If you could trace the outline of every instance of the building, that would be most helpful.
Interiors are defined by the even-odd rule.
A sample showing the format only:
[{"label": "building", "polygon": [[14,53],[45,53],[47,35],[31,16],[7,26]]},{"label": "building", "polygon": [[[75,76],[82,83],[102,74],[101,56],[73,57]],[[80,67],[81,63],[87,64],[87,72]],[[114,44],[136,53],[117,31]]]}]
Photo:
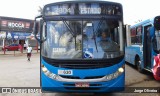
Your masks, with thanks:
[{"label": "building", "polygon": [[24,46],[26,40],[28,36],[30,36],[33,31],[34,20],[33,22],[33,20],[25,19],[18,18],[4,17],[0,17],[0,51],[2,48],[3,47],[7,45],[14,44],[12,43],[17,44],[19,44],[23,46]]}]

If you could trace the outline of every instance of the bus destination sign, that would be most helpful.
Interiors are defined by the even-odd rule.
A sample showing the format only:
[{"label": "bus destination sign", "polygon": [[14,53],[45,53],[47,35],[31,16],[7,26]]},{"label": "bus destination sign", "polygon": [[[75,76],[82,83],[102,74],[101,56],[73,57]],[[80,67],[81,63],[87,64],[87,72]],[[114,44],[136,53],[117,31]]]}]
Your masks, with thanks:
[{"label": "bus destination sign", "polygon": [[121,15],[122,11],[120,10],[122,10],[120,5],[109,5],[97,3],[81,3],[77,4],[59,4],[47,6],[44,9],[44,13],[46,16],[55,15],[79,15],[94,14],[100,14],[115,15]]}]

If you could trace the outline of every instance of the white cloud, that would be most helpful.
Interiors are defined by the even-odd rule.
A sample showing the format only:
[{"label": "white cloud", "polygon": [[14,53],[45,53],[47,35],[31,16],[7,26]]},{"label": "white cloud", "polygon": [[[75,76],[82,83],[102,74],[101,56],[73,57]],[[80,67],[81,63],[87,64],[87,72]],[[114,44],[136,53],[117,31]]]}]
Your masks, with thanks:
[{"label": "white cloud", "polygon": [[160,10],[158,2],[159,4],[159,0],[122,0],[123,2],[122,1],[124,8],[123,7],[124,11],[124,21],[125,23],[134,24],[136,21],[141,20],[145,20],[153,17],[157,15],[160,15]]}]

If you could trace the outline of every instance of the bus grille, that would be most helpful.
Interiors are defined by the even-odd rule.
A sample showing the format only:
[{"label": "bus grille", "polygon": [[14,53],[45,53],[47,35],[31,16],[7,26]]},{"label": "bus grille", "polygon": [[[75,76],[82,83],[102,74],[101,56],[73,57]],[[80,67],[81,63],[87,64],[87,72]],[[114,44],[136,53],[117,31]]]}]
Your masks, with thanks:
[{"label": "bus grille", "polygon": [[113,64],[55,64],[54,63],[55,67],[63,68],[76,69],[91,69],[102,68],[111,66]]},{"label": "bus grille", "polygon": [[90,77],[85,77],[85,79],[94,79],[103,78],[105,76],[88,76]]},{"label": "bus grille", "polygon": [[60,60],[52,59],[45,57],[43,57],[43,60],[49,64],[55,67],[61,68],[76,69],[90,69],[103,68],[112,66],[121,62],[124,58],[124,56],[120,56],[120,57],[109,59],[105,60],[107,59],[100,59],[94,60],[96,59],[91,60],[93,59],[87,60],[82,60],[84,59],[80,60]]},{"label": "bus grille", "polygon": [[83,78],[78,77],[74,76],[69,76],[59,75],[63,78],[70,79],[97,79],[105,77],[103,76],[90,76]]},{"label": "bus grille", "polygon": [[71,79],[80,79],[80,77],[72,76],[67,76],[61,75],[62,78]]}]

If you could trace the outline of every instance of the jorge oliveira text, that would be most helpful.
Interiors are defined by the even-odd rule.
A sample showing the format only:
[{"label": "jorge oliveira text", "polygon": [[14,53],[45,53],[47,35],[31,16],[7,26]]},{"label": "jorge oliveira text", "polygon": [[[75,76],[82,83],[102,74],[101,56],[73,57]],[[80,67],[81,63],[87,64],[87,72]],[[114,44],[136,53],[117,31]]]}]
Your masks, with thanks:
[{"label": "jorge oliveira text", "polygon": [[143,88],[145,89],[135,89],[134,92],[137,93],[158,93],[158,89],[147,89]]}]

